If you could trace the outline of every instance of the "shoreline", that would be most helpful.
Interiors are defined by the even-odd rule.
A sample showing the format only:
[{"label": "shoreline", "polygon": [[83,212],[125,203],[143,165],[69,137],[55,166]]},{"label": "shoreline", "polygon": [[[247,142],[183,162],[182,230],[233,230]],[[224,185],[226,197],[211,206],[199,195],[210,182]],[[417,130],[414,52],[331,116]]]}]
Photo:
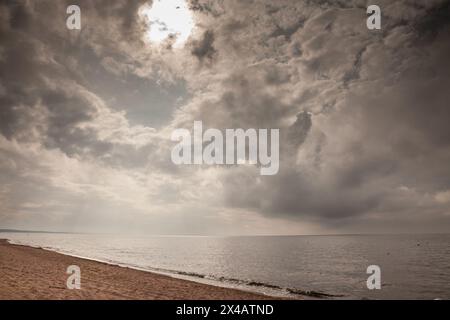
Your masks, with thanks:
[{"label": "shoreline", "polygon": [[[57,252],[29,246],[9,243],[7,239],[0,239],[0,300],[30,299],[35,300],[96,300],[111,299],[126,300],[130,299],[145,300],[267,300],[280,298],[242,290],[217,286],[174,277],[159,273],[143,270],[72,256]],[[74,264],[81,268],[81,290],[67,289],[66,282],[70,275],[66,273],[67,267]]]}]

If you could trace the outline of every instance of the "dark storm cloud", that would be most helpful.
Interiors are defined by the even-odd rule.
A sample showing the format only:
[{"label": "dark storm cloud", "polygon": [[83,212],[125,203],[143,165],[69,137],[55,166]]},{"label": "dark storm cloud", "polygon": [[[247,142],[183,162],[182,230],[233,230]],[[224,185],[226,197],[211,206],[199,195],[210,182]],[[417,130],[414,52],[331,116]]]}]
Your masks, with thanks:
[{"label": "dark storm cloud", "polygon": [[206,60],[210,62],[213,58],[216,51],[213,45],[214,43],[214,35],[213,31],[209,30],[205,31],[202,38],[199,42],[195,43],[193,43],[192,54],[197,57],[200,62],[202,62]]},{"label": "dark storm cloud", "polygon": [[311,114],[304,111],[297,115],[297,118],[295,122],[289,129],[288,135],[287,139],[291,141],[295,144],[295,149],[297,149],[305,140],[311,128],[312,123],[311,118]]},{"label": "dark storm cloud", "polygon": [[189,3],[189,8],[194,11],[200,12],[203,14],[211,15],[215,17],[217,17],[224,13],[222,13],[217,10],[214,5],[218,3],[214,1],[207,1],[207,2],[199,0],[190,0]]},{"label": "dark storm cloud", "polygon": [[425,14],[414,26],[421,36],[433,38],[437,36],[440,31],[447,29],[450,23],[450,1],[443,1],[443,2],[434,7],[427,9],[425,7]]},{"label": "dark storm cloud", "polygon": [[[98,108],[86,92],[81,91],[76,87],[82,84],[92,88],[92,81],[87,78],[91,69],[97,70],[101,68],[98,57],[86,54],[93,51],[90,47],[103,50],[102,44],[92,42],[87,38],[79,37],[90,29],[95,30],[94,20],[90,21],[90,15],[98,14],[99,19],[112,20],[121,25],[117,30],[122,31],[118,38],[129,38],[130,31],[136,39],[134,31],[139,24],[136,18],[137,11],[142,2],[117,1],[113,3],[97,1],[93,2],[78,2],[82,9],[82,18],[85,23],[82,31],[69,34],[65,26],[66,6],[63,2],[53,5],[47,2],[37,2],[19,1],[8,3],[2,3],[1,14],[5,19],[1,26],[2,42],[2,57],[0,65],[1,84],[7,94],[0,97],[1,105],[0,132],[8,139],[28,139],[33,138],[23,133],[32,130],[40,132],[43,145],[48,148],[57,148],[71,156],[88,152],[99,157],[110,152],[113,147],[112,143],[99,140],[97,131],[81,125],[92,121],[99,116]],[[55,18],[49,20],[44,17],[47,12]],[[97,60],[97,66],[91,67],[91,60]],[[108,47],[113,44],[103,40]],[[79,45],[84,45],[84,49],[80,50]],[[36,113],[42,117],[32,117]],[[123,55],[117,52],[117,58]],[[106,38],[112,35],[104,34]],[[115,38],[115,42],[122,40]],[[98,24],[103,23],[97,19]],[[128,152],[123,152],[124,157]]]},{"label": "dark storm cloud", "polygon": [[[302,55],[294,54],[293,58],[304,65],[324,83],[332,80],[339,89],[333,99],[321,102],[319,89],[314,96],[308,95],[310,88],[304,90],[301,98],[284,112],[279,101],[283,100],[283,83],[273,71],[269,79],[278,84],[280,94],[270,98],[266,104],[260,100],[269,95],[259,88],[260,82],[254,78],[246,82],[239,82],[239,76],[235,76],[236,88],[224,94],[220,110],[220,119],[244,119],[241,123],[258,123],[262,127],[286,127],[281,121],[295,110],[311,110],[314,117],[304,111],[298,114],[281,143],[298,156],[289,158],[285,152],[281,154],[280,172],[277,176],[264,178],[262,183],[256,184],[252,174],[230,173],[224,181],[226,201],[230,206],[248,208],[274,216],[304,217],[328,225],[352,224],[350,217],[357,221],[376,215],[398,215],[398,219],[407,219],[398,211],[408,211],[413,215],[430,212],[430,224],[437,217],[434,208],[440,208],[444,221],[448,209],[434,201],[434,194],[450,189],[448,168],[450,140],[446,123],[450,116],[446,102],[450,97],[445,87],[449,84],[450,66],[446,58],[449,54],[448,2],[437,3],[435,7],[416,7],[407,20],[401,16],[401,24],[395,24],[402,5],[396,1],[391,10],[385,9],[387,25],[397,26],[372,36],[357,26],[346,23],[339,11],[327,11],[327,18],[307,19],[287,34],[286,41],[295,44]],[[353,48],[345,46],[346,33],[355,37]],[[202,117],[206,120],[219,112],[216,108],[209,114],[202,108]],[[332,25],[318,24],[319,20],[334,21]],[[276,109],[272,113],[264,108],[265,104]],[[287,78],[294,86],[295,76],[291,75]],[[338,30],[344,26],[350,28],[342,34]],[[246,94],[236,95],[243,87]],[[337,3],[328,2],[332,9]],[[430,26],[428,34],[425,30],[426,24]],[[325,91],[332,91],[334,87],[330,86]],[[243,73],[252,74],[247,68]],[[426,36],[427,42],[420,41]],[[261,115],[271,115],[263,119]]]},{"label": "dark storm cloud", "polygon": [[[449,120],[450,46],[449,1],[381,1],[382,31],[368,31],[365,25],[366,5],[365,1],[189,1],[197,26],[182,49],[156,45],[143,39],[148,26],[136,14],[144,1],[78,1],[82,11],[82,31],[70,31],[65,27],[66,7],[72,2],[28,1],[3,1],[0,5],[0,121],[1,223],[25,219],[30,226],[39,217],[49,222],[88,224],[91,212],[100,221],[110,218],[120,224],[151,225],[153,220],[164,225],[176,221],[177,231],[184,232],[182,222],[194,218],[200,223],[207,221],[206,229],[228,223],[238,229],[245,214],[253,213],[259,219],[280,218],[286,225],[310,222],[336,230],[378,230],[387,225],[395,225],[400,231],[402,223],[409,229],[450,230],[450,132]],[[260,177],[252,166],[214,168],[175,167],[170,160],[171,143],[167,140],[173,128],[191,127],[194,120],[202,120],[206,128],[280,128],[280,172],[273,177]]]},{"label": "dark storm cloud", "polygon": [[[125,193],[131,188],[120,189],[132,178],[125,177],[125,172],[149,167],[148,158],[158,147],[156,142],[150,142],[153,129],[144,127],[131,127],[123,113],[107,105],[101,97],[102,92],[92,85],[97,80],[91,74],[107,73],[99,61],[108,56],[114,57],[118,67],[126,71],[121,74],[110,76],[108,83],[123,83],[115,86],[118,97],[129,97],[130,92],[119,94],[129,84],[112,78],[129,77],[135,79],[134,83],[143,88],[150,80],[127,74],[136,72],[140,65],[131,59],[127,51],[136,52],[142,47],[140,30],[142,26],[140,20],[136,19],[137,11],[142,1],[78,1],[82,15],[82,31],[69,31],[66,27],[66,7],[73,2],[33,1],[11,1],[0,4],[0,163],[1,189],[0,224],[20,227],[67,230],[74,228],[85,229],[101,216],[107,216],[120,209],[131,213],[139,210],[123,203],[134,196]],[[145,198],[149,188],[143,188],[139,193]],[[159,157],[155,157],[154,166],[159,166]],[[126,100],[117,99],[118,106]],[[130,107],[123,103],[121,110]],[[106,95],[105,100],[114,98]],[[102,52],[108,52],[106,57]],[[178,96],[169,98],[175,100]]]},{"label": "dark storm cloud", "polygon": [[343,80],[343,84],[346,88],[347,87],[348,83],[354,80],[357,80],[360,76],[359,74],[361,66],[362,61],[362,57],[366,49],[367,48],[362,48],[356,55],[354,61],[353,67],[349,71],[344,74]]}]

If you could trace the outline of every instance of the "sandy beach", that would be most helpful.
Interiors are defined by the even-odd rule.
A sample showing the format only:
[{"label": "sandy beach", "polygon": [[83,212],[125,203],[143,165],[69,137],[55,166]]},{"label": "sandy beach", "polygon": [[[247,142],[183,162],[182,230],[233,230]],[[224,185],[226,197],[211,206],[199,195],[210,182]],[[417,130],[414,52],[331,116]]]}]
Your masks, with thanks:
[{"label": "sandy beach", "polygon": [[[0,239],[0,299],[118,299],[155,299],[159,300],[172,299],[197,299],[201,300],[212,299],[216,300],[229,299],[243,300],[248,299],[274,299],[271,297],[233,289],[224,288],[178,279],[163,275],[126,268],[69,256],[41,249],[24,246],[8,244],[6,240]],[[65,286],[69,275],[65,272],[69,265],[78,265],[81,270],[81,290],[70,290]]]}]

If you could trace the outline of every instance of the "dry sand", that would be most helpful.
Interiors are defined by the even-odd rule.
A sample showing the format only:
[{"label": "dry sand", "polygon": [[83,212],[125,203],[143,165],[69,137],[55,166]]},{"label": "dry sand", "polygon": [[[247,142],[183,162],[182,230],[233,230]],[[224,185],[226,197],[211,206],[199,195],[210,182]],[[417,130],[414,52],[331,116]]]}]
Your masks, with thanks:
[{"label": "dry sand", "polygon": [[[41,249],[24,246],[8,244],[5,240],[0,240],[0,299],[153,299],[272,299],[271,297],[243,291],[218,287],[174,278],[167,276],[107,264],[69,256]],[[70,290],[66,288],[66,281],[69,276],[66,272],[68,265],[78,265],[81,270],[81,290]]]}]

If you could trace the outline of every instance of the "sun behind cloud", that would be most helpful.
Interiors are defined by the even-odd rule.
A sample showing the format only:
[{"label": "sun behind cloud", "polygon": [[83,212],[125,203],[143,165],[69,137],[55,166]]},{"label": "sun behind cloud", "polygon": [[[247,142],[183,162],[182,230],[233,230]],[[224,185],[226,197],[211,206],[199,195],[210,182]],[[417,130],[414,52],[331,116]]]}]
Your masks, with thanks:
[{"label": "sun behind cloud", "polygon": [[174,38],[174,47],[182,47],[189,37],[194,27],[194,22],[192,14],[185,0],[155,0],[152,5],[145,4],[140,8],[139,13],[140,16],[145,19],[149,27],[145,37],[150,42],[159,44],[170,38]]}]

